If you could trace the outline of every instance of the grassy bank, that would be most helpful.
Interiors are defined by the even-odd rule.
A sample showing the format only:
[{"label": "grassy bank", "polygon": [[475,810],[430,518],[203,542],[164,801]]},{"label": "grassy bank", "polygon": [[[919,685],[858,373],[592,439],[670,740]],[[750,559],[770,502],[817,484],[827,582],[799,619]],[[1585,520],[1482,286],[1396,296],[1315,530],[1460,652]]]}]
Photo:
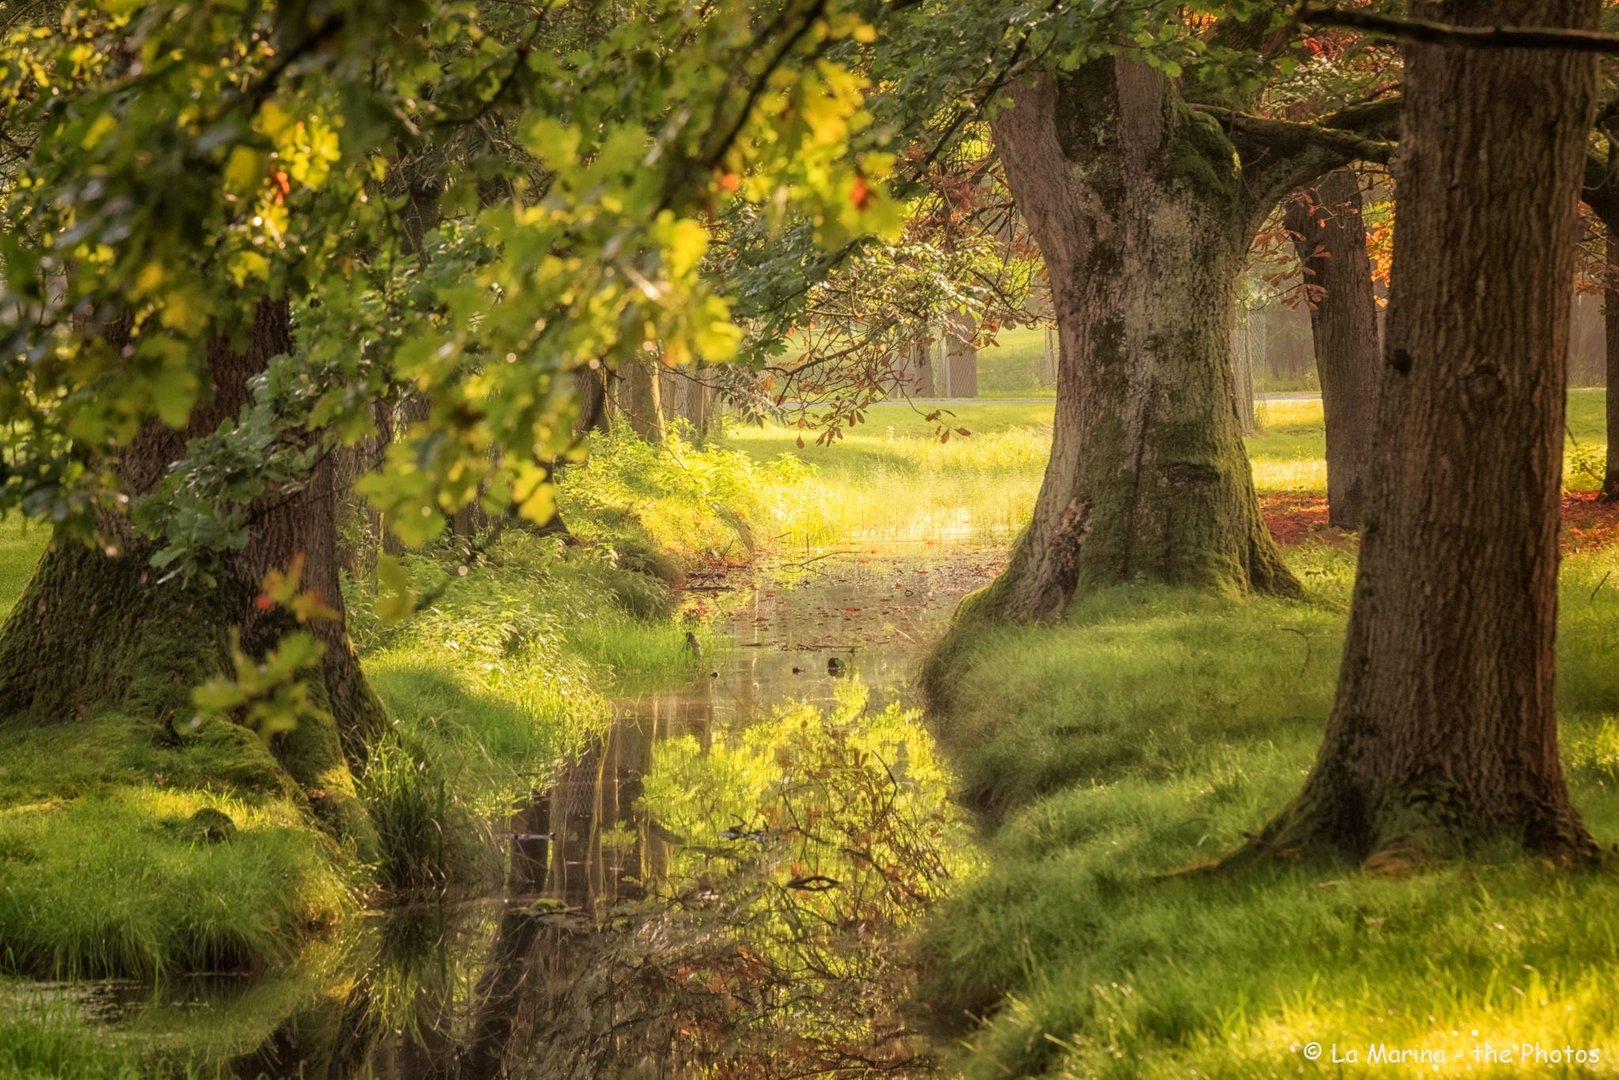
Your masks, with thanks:
[{"label": "grassy bank", "polygon": [[[286,971],[311,936],[340,923],[388,889],[469,888],[499,880],[498,854],[487,834],[504,809],[605,726],[612,694],[689,678],[695,662],[686,633],[707,640],[705,627],[678,618],[675,583],[699,564],[745,561],[778,513],[779,469],[739,454],[676,443],[666,451],[605,439],[591,462],[567,470],[559,500],[572,533],[567,539],[511,528],[479,554],[453,541],[401,561],[421,606],[402,621],[384,622],[375,615],[375,584],[356,581],[349,597],[350,627],[368,676],[393,722],[356,781],[381,837],[381,862],[364,864],[317,829],[304,801],[254,733],[221,720],[176,736],[162,718],[104,712],[58,725],[0,727],[0,977],[0,1075],[118,1075],[168,1040],[147,1036],[106,1049],[67,998],[11,1008],[39,996],[17,979],[154,978],[200,970]],[[10,606],[43,546],[45,533],[4,523],[0,542],[0,606]],[[262,1023],[239,1036],[263,1038]]]},{"label": "grassy bank", "polygon": [[[986,824],[989,870],[937,910],[923,943],[926,1001],[965,1048],[958,1063],[967,1076],[1299,1076],[1330,1068],[1335,1075],[1415,1075],[1467,1071],[1477,1075],[1585,1075],[1550,1052],[1596,1049],[1608,1069],[1619,1063],[1619,1012],[1610,993],[1619,965],[1611,912],[1619,901],[1619,877],[1610,872],[1562,876],[1511,851],[1490,851],[1405,881],[1378,880],[1350,869],[1270,869],[1208,877],[1163,876],[1232,850],[1297,791],[1316,751],[1333,693],[1353,567],[1351,546],[1310,544],[1285,553],[1312,592],[1309,602],[1233,601],[1162,589],[1120,588],[1085,598],[1059,627],[988,631],[964,646],[951,677],[951,707],[935,724]],[[1564,563],[1559,673],[1564,756],[1575,798],[1600,841],[1619,840],[1619,674],[1610,661],[1619,639],[1618,548],[1576,553]],[[1272,412],[1269,430],[1249,443],[1262,489],[1309,490],[1320,467],[1318,403],[1288,403]],[[1601,395],[1572,395],[1570,453],[1601,444]],[[1419,1064],[1366,1065],[1376,1045],[1428,1053]],[[1319,1065],[1301,1055],[1312,1041],[1325,1048]]]}]

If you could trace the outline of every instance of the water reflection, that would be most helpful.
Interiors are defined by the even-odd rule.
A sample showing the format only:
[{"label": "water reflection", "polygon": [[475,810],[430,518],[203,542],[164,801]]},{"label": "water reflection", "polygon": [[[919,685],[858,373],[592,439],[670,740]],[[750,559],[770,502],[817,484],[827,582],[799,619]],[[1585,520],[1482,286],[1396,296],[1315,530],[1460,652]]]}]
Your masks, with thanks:
[{"label": "water reflection", "polygon": [[[283,982],[296,1002],[251,1053],[228,1060],[232,1076],[410,1078],[911,1075],[930,1071],[929,1047],[909,1031],[901,1003],[906,977],[900,949],[906,929],[968,857],[964,830],[948,807],[949,781],[917,716],[902,709],[919,654],[964,593],[990,579],[994,555],[952,548],[940,554],[873,553],[793,559],[749,592],[728,617],[729,647],[717,656],[695,657],[688,687],[626,700],[608,736],[568,765],[508,821],[509,869],[505,894],[493,900],[421,906],[380,915]],[[158,1029],[171,1002],[158,1002],[131,1023]],[[246,993],[271,993],[263,979]]]}]

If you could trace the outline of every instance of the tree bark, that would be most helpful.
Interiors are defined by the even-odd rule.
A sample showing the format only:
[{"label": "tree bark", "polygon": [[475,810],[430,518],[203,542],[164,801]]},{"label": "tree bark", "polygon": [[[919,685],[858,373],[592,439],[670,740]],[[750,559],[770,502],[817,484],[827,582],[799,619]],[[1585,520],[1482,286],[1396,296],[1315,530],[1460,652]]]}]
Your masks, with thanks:
[{"label": "tree bark", "polygon": [[1605,402],[1607,443],[1604,479],[1600,494],[1602,501],[1619,501],[1619,239],[1612,226],[1607,226],[1606,265],[1604,277],[1605,381]]},{"label": "tree bark", "polygon": [[976,332],[973,319],[969,316],[957,315],[950,319],[944,341],[944,358],[948,395],[953,398],[976,398],[978,394],[978,351],[973,342]]},{"label": "tree bark", "polygon": [[[100,708],[117,708],[167,726],[191,716],[191,690],[207,678],[229,670],[229,631],[239,628],[244,649],[263,652],[288,628],[281,613],[254,604],[264,574],[304,557],[303,586],[319,594],[339,618],[310,626],[326,646],[322,664],[322,703],[335,719],[331,725],[307,720],[272,745],[290,776],[308,793],[314,809],[342,835],[364,836],[369,826],[354,796],[348,761],[364,761],[367,746],[385,722],[383,709],[365,679],[343,624],[332,461],[328,457],[298,490],[274,495],[257,508],[246,549],[228,559],[216,588],[163,582],[148,562],[151,546],[135,535],[127,520],[107,520],[104,528],[117,541],[103,552],[66,540],[49,549],[0,633],[0,722],[65,723]],[[254,310],[245,348],[239,351],[223,336],[209,345],[210,396],[180,431],[151,420],[120,456],[116,467],[131,501],[151,491],[185,452],[188,439],[211,433],[250,399],[249,379],[292,346],[289,311],[285,302],[261,302]]]},{"label": "tree bark", "polygon": [[1358,527],[1364,500],[1364,475],[1370,450],[1379,345],[1376,310],[1358,177],[1353,167],[1330,172],[1318,185],[1290,204],[1283,223],[1293,235],[1307,284],[1314,287],[1310,315],[1325,420],[1329,523],[1346,528]]},{"label": "tree bark", "polygon": [[1010,188],[1041,249],[1051,283],[1060,340],[1053,450],[1032,519],[1014,549],[1008,570],[969,608],[974,615],[1023,619],[1060,618],[1076,590],[1141,579],[1225,590],[1295,594],[1299,589],[1261,521],[1235,408],[1230,333],[1235,284],[1251,240],[1255,212],[1229,142],[1213,119],[1184,107],[1168,78],[1139,62],[1116,58],[1089,63],[1077,72],[1025,81],[991,123]]},{"label": "tree bark", "polygon": [[665,429],[659,372],[662,363],[653,357],[638,357],[625,362],[619,369],[619,392],[617,402],[617,414],[643,439],[652,443],[662,443]]},{"label": "tree bark", "polygon": [[931,338],[925,334],[908,345],[903,380],[909,394],[919,397],[926,398],[937,396],[932,360]]},{"label": "tree bark", "polygon": [[[1475,50],[1413,45],[1408,53],[1394,270],[1361,553],[1336,701],[1317,762],[1298,798],[1258,838],[1250,851],[1335,853],[1366,859],[1369,868],[1398,871],[1487,838],[1504,838],[1557,860],[1585,859],[1597,851],[1567,795],[1559,758],[1553,681],[1560,493],[1572,250],[1583,153],[1592,118],[1597,67],[1592,57],[1548,50]],[[1469,25],[1596,26],[1598,0],[1449,0],[1420,5],[1420,14]]]}]

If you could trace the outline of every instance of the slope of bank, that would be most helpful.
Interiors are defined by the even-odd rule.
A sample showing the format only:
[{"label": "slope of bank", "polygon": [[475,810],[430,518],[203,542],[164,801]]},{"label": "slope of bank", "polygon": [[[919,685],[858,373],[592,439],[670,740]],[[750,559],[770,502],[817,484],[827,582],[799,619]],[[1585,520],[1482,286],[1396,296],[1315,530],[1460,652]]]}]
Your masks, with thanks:
[{"label": "slope of bank", "polygon": [[[770,468],[729,452],[675,443],[663,449],[604,438],[591,462],[570,469],[560,494],[568,538],[510,528],[494,542],[450,543],[402,559],[404,572],[425,604],[403,620],[385,622],[374,615],[375,583],[353,583],[350,624],[369,678],[390,710],[392,725],[356,782],[381,838],[380,861],[367,861],[328,838],[255,733],[222,721],[190,730],[184,719],[106,712],[55,725],[0,725],[0,976],[0,1075],[115,1075],[131,1066],[129,1053],[98,1050],[65,994],[22,979],[159,978],[186,972],[282,970],[308,940],[378,899],[401,891],[475,890],[500,878],[499,855],[488,835],[500,812],[606,723],[608,694],[689,676],[706,629],[679,617],[676,588],[697,567],[747,561],[781,486]],[[19,591],[47,536],[7,522],[0,536],[0,583]],[[267,1032],[243,1031],[246,1045]]]},{"label": "slope of bank", "polygon": [[[1313,591],[1310,602],[1238,601],[1146,588],[1121,588],[1089,597],[1058,627],[1000,629],[977,636],[954,654],[947,709],[936,726],[988,828],[989,870],[937,911],[924,941],[926,996],[944,1028],[967,1040],[960,1066],[967,1076],[1303,1076],[1315,1067],[1306,1055],[1401,1053],[1393,1075],[1431,1073],[1435,1062],[1485,1075],[1579,1074],[1595,1055],[1611,1065],[1619,1054],[1619,1013],[1608,990],[1619,971],[1619,944],[1608,916],[1619,901],[1619,878],[1606,871],[1564,877],[1513,852],[1493,850],[1405,881],[1287,868],[1182,877],[1173,872],[1228,853],[1296,793],[1317,749],[1334,688],[1353,566],[1353,546],[1342,540],[1288,548],[1289,563]],[[1559,668],[1564,758],[1576,800],[1599,840],[1619,838],[1619,674],[1610,662],[1619,620],[1619,594],[1604,586],[1619,567],[1619,548],[1584,548],[1564,565]]]}]

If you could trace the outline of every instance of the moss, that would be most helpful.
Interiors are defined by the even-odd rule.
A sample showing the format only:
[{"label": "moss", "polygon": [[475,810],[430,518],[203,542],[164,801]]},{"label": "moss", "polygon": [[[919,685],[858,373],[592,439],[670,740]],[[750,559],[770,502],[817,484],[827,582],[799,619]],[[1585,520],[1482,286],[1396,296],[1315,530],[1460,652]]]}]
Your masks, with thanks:
[{"label": "moss", "polygon": [[1167,141],[1161,174],[1166,181],[1180,186],[1207,208],[1216,212],[1236,213],[1245,198],[1241,172],[1235,149],[1214,117],[1177,103],[1175,110],[1175,131]]},{"label": "moss", "polygon": [[53,723],[81,717],[94,708],[112,707],[157,717],[189,717],[191,688],[227,667],[227,633],[242,599],[216,590],[155,582],[156,574],[137,551],[113,557],[71,541],[60,541],[46,553],[0,631],[0,725],[23,721]]}]

